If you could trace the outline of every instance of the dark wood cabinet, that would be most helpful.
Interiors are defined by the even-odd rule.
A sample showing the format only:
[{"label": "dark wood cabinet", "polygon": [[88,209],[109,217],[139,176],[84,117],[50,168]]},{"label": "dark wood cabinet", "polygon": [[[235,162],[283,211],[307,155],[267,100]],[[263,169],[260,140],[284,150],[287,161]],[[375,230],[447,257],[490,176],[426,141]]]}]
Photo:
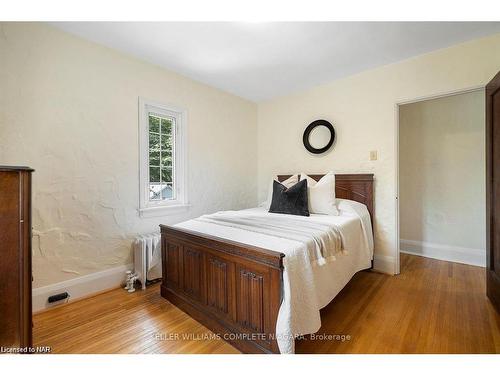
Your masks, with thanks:
[{"label": "dark wood cabinet", "polygon": [[0,346],[9,348],[26,347],[32,347],[32,304],[31,299],[32,291],[31,249],[31,176],[33,169],[26,167],[14,167],[0,166]]}]

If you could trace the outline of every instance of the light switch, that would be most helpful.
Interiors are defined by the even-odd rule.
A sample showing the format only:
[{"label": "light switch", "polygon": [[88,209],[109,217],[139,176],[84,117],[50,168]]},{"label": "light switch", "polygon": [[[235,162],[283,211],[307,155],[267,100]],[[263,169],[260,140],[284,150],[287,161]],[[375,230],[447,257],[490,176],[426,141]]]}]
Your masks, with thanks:
[{"label": "light switch", "polygon": [[378,159],[377,151],[375,150],[371,151],[370,152],[370,161],[374,161]]}]

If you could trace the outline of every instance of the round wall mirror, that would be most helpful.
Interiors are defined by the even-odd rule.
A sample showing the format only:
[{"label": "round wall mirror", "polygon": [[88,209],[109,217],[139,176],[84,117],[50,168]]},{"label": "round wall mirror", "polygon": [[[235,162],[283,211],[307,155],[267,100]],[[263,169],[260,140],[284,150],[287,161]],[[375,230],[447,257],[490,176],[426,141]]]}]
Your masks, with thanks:
[{"label": "round wall mirror", "polygon": [[307,126],[304,132],[303,137],[303,142],[306,149],[310,152],[316,154],[320,154],[325,152],[330,149],[333,144],[335,140],[335,131],[331,123],[325,120],[316,120]]}]

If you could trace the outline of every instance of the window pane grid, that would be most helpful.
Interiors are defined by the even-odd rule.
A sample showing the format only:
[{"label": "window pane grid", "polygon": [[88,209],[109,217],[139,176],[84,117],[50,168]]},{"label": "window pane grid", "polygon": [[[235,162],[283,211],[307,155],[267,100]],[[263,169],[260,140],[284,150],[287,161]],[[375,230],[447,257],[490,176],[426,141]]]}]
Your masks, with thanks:
[{"label": "window pane grid", "polygon": [[149,113],[149,191],[150,189],[149,200],[158,201],[169,199],[175,199],[175,182],[173,177],[173,173],[175,161],[173,156],[175,155],[174,146],[175,148],[175,118],[165,117],[159,116],[153,113]]}]

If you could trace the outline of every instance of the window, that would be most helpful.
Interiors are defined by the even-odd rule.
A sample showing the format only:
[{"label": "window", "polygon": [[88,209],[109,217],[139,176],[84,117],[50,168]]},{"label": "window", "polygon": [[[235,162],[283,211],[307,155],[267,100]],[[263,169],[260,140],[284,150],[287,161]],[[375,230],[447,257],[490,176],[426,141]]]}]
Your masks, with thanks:
[{"label": "window", "polygon": [[186,112],[177,108],[148,101],[143,99],[139,99],[139,109],[140,117],[139,121],[140,137],[140,193],[140,216],[153,216],[165,214],[165,210],[184,209],[188,208],[185,182],[185,152],[184,137],[186,125]]}]

